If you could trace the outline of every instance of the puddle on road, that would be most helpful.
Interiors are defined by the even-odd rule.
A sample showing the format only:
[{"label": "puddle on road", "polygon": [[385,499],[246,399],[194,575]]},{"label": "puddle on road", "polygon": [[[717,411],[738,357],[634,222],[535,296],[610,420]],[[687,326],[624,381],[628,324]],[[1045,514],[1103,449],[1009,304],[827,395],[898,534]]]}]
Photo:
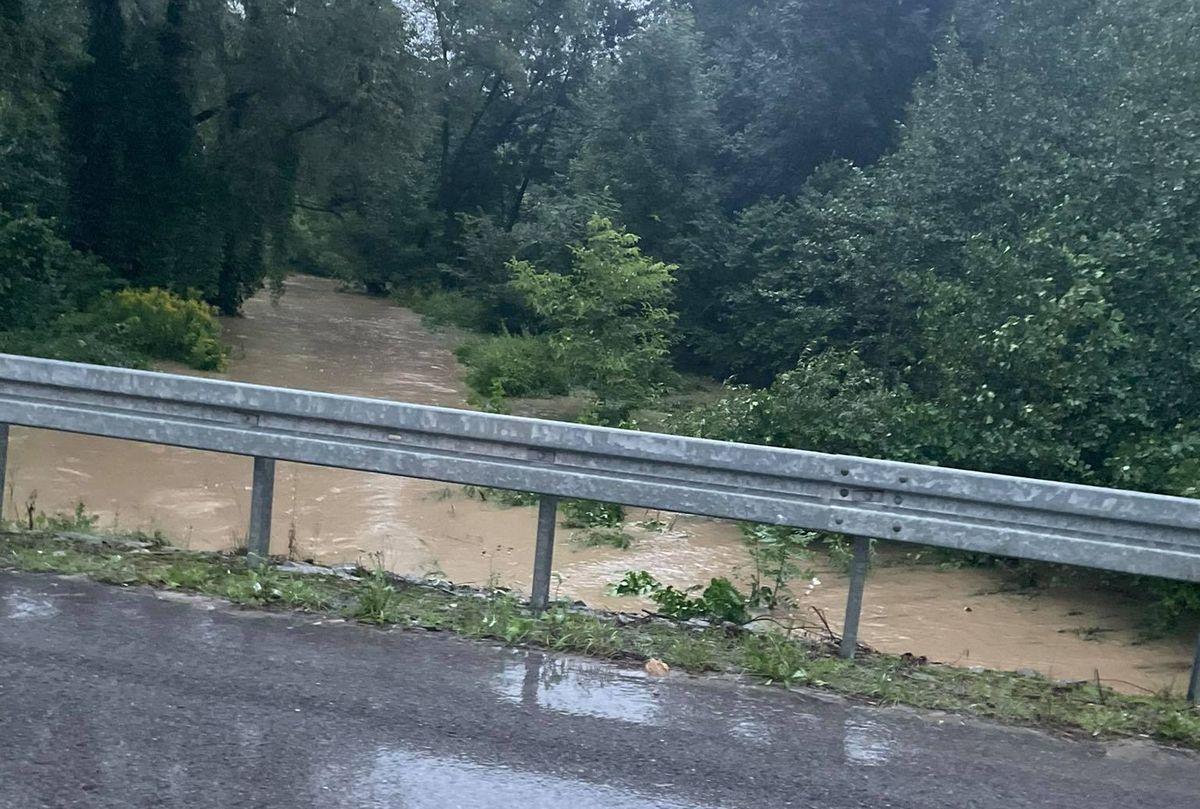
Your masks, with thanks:
[{"label": "puddle on road", "polygon": [[570,715],[609,719],[636,724],[660,724],[659,703],[645,682],[645,678],[627,670],[610,667],[581,666],[578,661],[569,658],[551,659],[538,654],[526,654],[523,662],[502,669],[493,686],[497,695],[505,701]]},{"label": "puddle on road", "polygon": [[837,724],[845,710],[837,703],[828,704],[806,699],[782,700],[775,694],[735,689],[717,701],[703,700],[687,684],[693,678],[674,672],[666,678],[648,676],[645,671],[574,656],[560,657],[537,651],[513,650],[512,660],[501,667],[489,682],[489,689],[502,701],[535,711],[665,729],[680,739],[695,735],[726,736],[735,740],[751,739],[760,744],[771,744],[779,733],[796,731],[799,726]]},{"label": "puddle on road", "polygon": [[645,796],[609,786],[586,784],[572,779],[515,770],[493,764],[482,764],[460,759],[416,753],[401,749],[379,748],[368,768],[347,784],[338,804],[348,807],[376,806],[403,807],[407,809],[491,809],[495,807],[523,807],[530,809],[570,806],[579,809],[696,809],[692,806],[658,796]]},{"label": "puddle on road", "polygon": [[4,596],[5,618],[13,620],[49,618],[58,614],[59,610],[49,600],[28,596],[17,591]]},{"label": "puddle on road", "polygon": [[886,765],[889,761],[895,746],[890,732],[884,725],[864,717],[846,719],[844,726],[844,736],[843,743],[845,759],[852,765],[870,767]]},{"label": "puddle on road", "polygon": [[[995,571],[904,566],[875,569],[867,585],[862,640],[889,652],[912,652],[935,660],[1008,669],[1031,668],[1060,678],[1091,679],[1096,671],[1118,689],[1184,687],[1191,658],[1190,638],[1182,636],[1136,645],[1137,610],[1127,599],[1074,587],[1053,588],[1031,596],[994,593],[1004,583]],[[481,585],[494,581],[524,590],[529,584],[536,524],[536,508],[503,508],[466,497],[461,488],[430,482],[282,463],[278,465],[272,550],[327,563],[379,559],[396,572],[437,574],[459,583]],[[456,407],[464,405],[466,390],[452,352],[453,335],[429,332],[416,314],[361,295],[338,293],[332,281],[304,277],[288,280],[286,293],[277,304],[264,293],[246,303],[245,316],[224,322],[233,353],[228,379]],[[16,518],[30,499],[37,510],[70,512],[81,498],[106,528],[161,529],[177,544],[197,549],[228,549],[237,544],[249,517],[250,459],[90,437],[13,428],[8,481],[15,495],[5,499],[9,518]],[[572,530],[561,528],[555,561],[556,592],[594,605],[637,610],[641,604],[607,595],[606,588],[630,569],[649,569],[665,582],[686,587],[722,575],[745,581],[749,563],[735,526],[721,522],[638,511],[629,514],[635,520],[661,519],[671,524],[665,533],[630,528],[636,543],[628,550],[585,547],[571,541]],[[822,585],[806,598],[797,615],[816,625],[812,606],[820,609],[835,628],[840,626],[845,594],[845,577],[821,571]]]}]

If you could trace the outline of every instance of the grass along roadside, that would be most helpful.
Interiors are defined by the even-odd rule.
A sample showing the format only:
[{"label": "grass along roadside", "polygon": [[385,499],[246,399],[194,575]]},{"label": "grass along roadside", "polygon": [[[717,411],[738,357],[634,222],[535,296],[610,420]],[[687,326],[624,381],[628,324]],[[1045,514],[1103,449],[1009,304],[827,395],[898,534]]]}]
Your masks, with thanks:
[{"label": "grass along roadside", "polygon": [[618,660],[640,661],[656,657],[683,671],[745,674],[779,685],[815,687],[878,704],[912,706],[1101,737],[1142,736],[1200,750],[1200,711],[1169,695],[1128,696],[1088,683],[1061,683],[1004,672],[979,672],[870,652],[851,663],[836,658],[833,647],[769,632],[753,632],[586,611],[559,602],[537,617],[516,597],[500,588],[484,591],[398,579],[381,571],[359,571],[352,577],[267,568],[252,570],[240,556],[185,551],[167,546],[155,538],[26,531],[0,533],[0,569],[80,575],[115,585],[143,585],[219,597],[241,605],[334,614],[369,624],[451,631],[466,636]]}]

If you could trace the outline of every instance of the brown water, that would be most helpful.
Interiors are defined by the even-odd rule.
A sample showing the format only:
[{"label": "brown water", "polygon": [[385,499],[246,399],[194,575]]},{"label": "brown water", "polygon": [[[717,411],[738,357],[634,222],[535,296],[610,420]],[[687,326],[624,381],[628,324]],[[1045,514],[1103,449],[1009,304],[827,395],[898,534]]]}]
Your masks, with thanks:
[{"label": "brown water", "polygon": [[[1067,586],[1027,595],[997,592],[1005,584],[997,571],[899,565],[878,567],[869,579],[861,634],[864,642],[891,652],[909,651],[935,660],[1007,669],[1031,668],[1056,677],[1082,679],[1099,675],[1118,688],[1183,687],[1192,650],[1185,636],[1136,645],[1136,605],[1111,595]],[[537,510],[500,507],[468,498],[460,488],[422,481],[281,463],[278,468],[272,551],[329,563],[378,559],[395,571],[438,575],[459,583],[529,586]],[[377,299],[337,292],[332,281],[295,277],[278,303],[263,294],[246,303],[244,317],[226,321],[226,339],[232,347],[229,379],[446,406],[465,406],[465,386],[451,350],[454,335],[429,332],[416,315]],[[227,549],[238,543],[248,519],[250,459],[67,434],[14,429],[9,469],[10,515],[36,493],[37,510],[69,512],[80,499],[105,527],[161,529],[178,544],[198,549]],[[735,527],[714,520],[637,512],[630,519],[666,521],[666,530],[628,529],[637,538],[631,549],[589,548],[572,541],[572,530],[562,529],[555,559],[558,592],[598,606],[638,609],[639,603],[606,595],[606,587],[629,570],[646,568],[668,583],[686,586],[723,574],[744,580],[750,567]],[[803,597],[797,618],[815,624],[814,606],[839,628],[845,596],[845,576],[819,571],[820,585]]]}]

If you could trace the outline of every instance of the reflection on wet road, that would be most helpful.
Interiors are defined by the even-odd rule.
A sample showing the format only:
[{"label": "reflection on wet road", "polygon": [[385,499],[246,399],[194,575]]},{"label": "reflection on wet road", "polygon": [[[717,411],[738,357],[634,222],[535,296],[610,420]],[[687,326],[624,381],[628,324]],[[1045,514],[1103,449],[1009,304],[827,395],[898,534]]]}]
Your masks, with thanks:
[{"label": "reflection on wet road", "polygon": [[381,631],[310,616],[237,610],[212,601],[46,576],[0,573],[0,807],[189,807],[445,809],[566,807],[573,809],[705,809],[933,807],[1096,809],[1180,807],[1195,803],[1200,758],[1139,743],[1106,744],[1062,739],[947,717],[925,717],[715,679],[651,678],[622,667],[461,641],[438,633]]},{"label": "reflection on wet road", "polygon": [[377,752],[369,772],[349,789],[343,805],[347,807],[382,806],[410,809],[489,809],[493,807],[521,807],[525,809],[572,807],[603,807],[607,809],[645,809],[650,806],[666,809],[689,809],[692,805],[659,798],[648,804],[646,797],[606,786],[585,784],[556,776],[541,776],[461,761],[431,757],[399,750],[384,749]]},{"label": "reflection on wet road", "polygon": [[528,654],[523,667],[511,666],[504,669],[493,684],[500,699],[569,715],[606,718],[641,724],[655,724],[658,717],[657,704],[645,682],[646,676],[640,672],[615,668],[580,671],[576,661],[565,659],[554,660]]}]

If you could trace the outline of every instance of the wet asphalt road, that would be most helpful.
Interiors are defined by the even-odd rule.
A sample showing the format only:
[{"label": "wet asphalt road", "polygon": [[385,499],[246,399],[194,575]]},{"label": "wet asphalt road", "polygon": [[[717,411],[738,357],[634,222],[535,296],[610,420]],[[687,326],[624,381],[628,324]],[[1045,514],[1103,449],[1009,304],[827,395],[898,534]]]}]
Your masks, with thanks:
[{"label": "wet asphalt road", "polygon": [[48,576],[0,573],[0,808],[163,807],[466,809],[482,808],[651,809],[818,807],[1052,807],[1057,808],[1200,807],[1200,756],[1162,750],[1143,742],[1104,744],[1063,739],[947,717],[929,717],[684,675],[652,680],[637,670],[508,649],[423,632],[385,632],[304,616],[238,610],[221,604]]}]

